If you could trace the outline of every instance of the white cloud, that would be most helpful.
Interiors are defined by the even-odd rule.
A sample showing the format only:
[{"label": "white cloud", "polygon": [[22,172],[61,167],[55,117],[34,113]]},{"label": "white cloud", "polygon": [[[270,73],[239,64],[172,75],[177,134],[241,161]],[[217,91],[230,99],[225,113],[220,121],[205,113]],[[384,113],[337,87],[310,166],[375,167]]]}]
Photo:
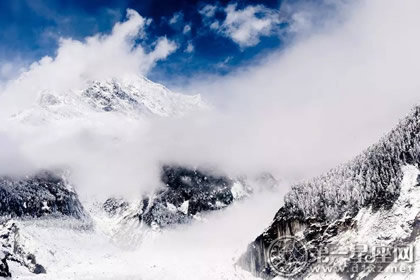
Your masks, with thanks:
[{"label": "white cloud", "polygon": [[187,25],[184,26],[183,33],[186,34],[190,32],[191,30],[191,26],[187,24]]},{"label": "white cloud", "polygon": [[199,12],[200,14],[206,17],[213,17],[215,14],[217,10],[217,6],[208,4],[199,10]]},{"label": "white cloud", "polygon": [[185,52],[190,53],[192,53],[194,50],[194,44],[193,46],[192,42],[188,42],[187,46],[185,50]]},{"label": "white cloud", "polygon": [[215,30],[219,29],[220,25],[218,21],[215,21],[210,24],[210,29]]},{"label": "white cloud", "polygon": [[182,12],[178,12],[176,13],[175,13],[169,21],[170,24],[172,25],[177,23],[183,20],[183,14]]},{"label": "white cloud", "polygon": [[[127,9],[127,21],[117,23],[113,28],[111,34],[106,35],[98,34],[87,38],[83,41],[74,40],[70,38],[60,38],[59,47],[55,57],[45,57],[31,65],[17,80],[13,80],[7,83],[0,98],[4,108],[15,110],[19,106],[28,106],[35,100],[39,91],[47,88],[59,92],[63,92],[68,89],[76,89],[82,87],[89,80],[103,79],[113,77],[121,77],[134,74],[146,74],[154,65],[157,61],[165,58],[176,49],[176,45],[164,37],[158,39],[153,50],[148,53],[136,41],[144,36],[144,27],[151,22],[146,20],[134,10]],[[18,100],[17,96],[22,96]]]},{"label": "white cloud", "polygon": [[161,60],[165,58],[170,54],[177,49],[177,44],[169,40],[165,37],[160,37],[156,43],[154,50],[150,53],[149,53],[147,57],[146,64],[153,65],[156,61]]},{"label": "white cloud", "polygon": [[212,29],[216,29],[225,36],[230,38],[242,47],[248,47],[258,44],[261,36],[266,36],[271,34],[276,24],[280,23],[280,16],[278,12],[260,5],[252,6],[248,6],[242,10],[237,8],[237,4],[230,4],[225,8],[226,16],[225,20],[221,24],[217,21],[214,21],[211,26]]}]

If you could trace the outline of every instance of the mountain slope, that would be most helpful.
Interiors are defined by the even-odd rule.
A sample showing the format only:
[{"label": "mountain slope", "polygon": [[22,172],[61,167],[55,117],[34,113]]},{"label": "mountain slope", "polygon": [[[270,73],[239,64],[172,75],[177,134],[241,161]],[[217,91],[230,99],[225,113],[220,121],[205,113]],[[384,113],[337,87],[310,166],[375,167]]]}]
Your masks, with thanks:
[{"label": "mountain slope", "polygon": [[[246,252],[239,260],[239,264],[257,276],[265,278],[271,278],[277,275],[268,262],[267,255],[272,242],[284,236],[296,236],[308,246],[309,250],[317,250],[331,243],[333,238],[337,238],[349,231],[357,227],[357,215],[361,215],[361,211],[371,211],[372,218],[377,213],[384,213],[393,208],[401,195],[403,172],[404,167],[410,165],[418,167],[420,163],[420,107],[416,107],[393,131],[352,161],[336,168],[317,178],[294,186],[284,199],[284,206],[280,208],[270,226],[250,244]],[[406,221],[408,231],[418,235],[418,218],[411,218]],[[353,279],[365,279],[361,270],[350,275],[344,276]],[[413,201],[417,204],[406,206],[418,211],[419,207],[418,201]],[[308,263],[316,262],[316,256],[310,254]],[[283,262],[280,267],[288,267],[288,262]],[[387,221],[390,217],[384,217],[383,222]],[[405,223],[402,217],[401,223]],[[395,242],[399,241],[393,237]],[[305,273],[304,269],[301,274]]]}]

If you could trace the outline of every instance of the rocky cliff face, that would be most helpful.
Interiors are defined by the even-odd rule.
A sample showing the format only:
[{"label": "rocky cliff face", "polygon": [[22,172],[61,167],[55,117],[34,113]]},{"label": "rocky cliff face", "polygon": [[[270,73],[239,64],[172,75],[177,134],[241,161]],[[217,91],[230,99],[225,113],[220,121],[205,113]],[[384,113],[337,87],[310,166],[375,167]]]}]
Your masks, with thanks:
[{"label": "rocky cliff face", "polygon": [[3,218],[8,217],[26,217],[33,218],[47,216],[54,216],[61,215],[73,217],[79,219],[85,217],[85,212],[75,192],[63,178],[52,173],[44,171],[36,174],[32,176],[20,178],[10,177],[0,177],[0,214]]},{"label": "rocky cliff face", "polygon": [[[270,226],[250,244],[246,252],[239,260],[240,265],[257,276],[265,278],[272,278],[277,274],[267,261],[269,248],[273,241],[285,236],[295,236],[307,245],[309,251],[316,251],[349,232],[356,231],[361,227],[360,221],[357,217],[362,211],[368,211],[373,220],[374,213],[384,213],[395,208],[401,194],[403,174],[403,169],[407,166],[419,167],[420,161],[420,107],[416,107],[393,131],[352,161],[336,168],[317,178],[294,186],[284,199],[284,206],[280,208]],[[416,216],[419,205],[406,204],[415,212],[413,216],[401,217],[401,223],[406,224],[408,232],[417,234],[419,225]],[[374,274],[359,271],[350,275],[344,273],[341,277],[355,279],[364,279]],[[307,262],[311,264],[317,261],[317,256],[309,254]],[[307,276],[309,266],[296,277]],[[390,218],[385,215],[383,219],[383,224]],[[289,262],[285,261],[281,266],[287,267]],[[415,188],[416,183],[411,183],[411,188]],[[397,237],[393,237],[393,242],[398,242]],[[413,202],[418,204],[417,200]]]}]

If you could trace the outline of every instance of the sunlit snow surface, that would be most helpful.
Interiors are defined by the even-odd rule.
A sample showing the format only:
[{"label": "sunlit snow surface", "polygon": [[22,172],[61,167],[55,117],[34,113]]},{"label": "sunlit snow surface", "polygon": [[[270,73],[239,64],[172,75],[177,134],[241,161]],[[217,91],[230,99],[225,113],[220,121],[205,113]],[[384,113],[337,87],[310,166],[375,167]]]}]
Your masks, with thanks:
[{"label": "sunlit snow surface", "polygon": [[[19,222],[21,230],[21,238],[26,248],[36,255],[37,262],[45,266],[48,274],[36,275],[29,272],[25,267],[17,266],[10,262],[11,272],[15,279],[200,279],[255,279],[250,275],[234,265],[235,261],[250,241],[256,235],[269,223],[282,201],[282,194],[269,192],[257,195],[246,200],[238,202],[225,210],[205,216],[202,221],[195,221],[191,224],[178,226],[169,230],[159,231],[136,229],[143,232],[143,242],[139,243],[133,242],[133,247],[128,250],[126,244],[122,246],[111,238],[109,234],[114,224],[111,220],[107,220],[92,211],[94,226],[92,230],[83,230],[78,222],[62,221],[41,221]],[[139,236],[133,227],[133,232],[126,232],[127,235]]]}]

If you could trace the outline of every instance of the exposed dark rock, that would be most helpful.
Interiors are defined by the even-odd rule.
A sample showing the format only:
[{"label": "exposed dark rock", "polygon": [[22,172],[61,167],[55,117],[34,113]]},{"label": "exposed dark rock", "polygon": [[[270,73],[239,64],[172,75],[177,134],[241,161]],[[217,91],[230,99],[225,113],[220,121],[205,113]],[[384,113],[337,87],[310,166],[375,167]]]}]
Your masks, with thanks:
[{"label": "exposed dark rock", "polygon": [[143,104],[137,100],[141,94],[140,92],[132,93],[128,93],[123,90],[118,82],[113,81],[111,85],[106,84],[106,85],[98,81],[96,81],[89,85],[87,89],[83,91],[83,96],[87,98],[89,104],[96,109],[107,112],[125,112],[124,108],[125,109],[136,111],[140,111],[145,114],[151,114],[150,110]]},{"label": "exposed dark rock", "polygon": [[129,203],[125,201],[123,199],[111,198],[110,198],[106,200],[103,205],[104,210],[111,215],[114,215],[118,213],[118,212],[122,212],[128,209]]},{"label": "exposed dark rock", "polygon": [[[232,192],[232,188],[234,181],[226,176],[220,175],[216,175],[197,169],[192,169],[176,166],[163,166],[162,171],[161,180],[165,186],[153,194],[143,199],[136,208],[135,212],[124,212],[128,208],[128,203],[122,200],[113,198],[107,200],[102,207],[110,214],[122,213],[128,218],[136,217],[141,221],[150,226],[156,226],[163,227],[175,224],[184,223],[190,221],[195,215],[224,208],[229,205],[234,201],[234,196]],[[248,186],[241,184],[245,193],[252,192]]]},{"label": "exposed dark rock", "polygon": [[352,161],[333,169],[324,175],[307,182],[295,185],[285,197],[285,203],[276,214],[271,225],[249,245],[245,254],[240,258],[239,263],[242,267],[259,277],[270,278],[274,277],[266,258],[267,250],[273,240],[286,235],[294,235],[299,231],[303,231],[306,243],[318,248],[322,244],[352,225],[352,219],[362,207],[371,207],[374,211],[391,208],[399,196],[402,173],[401,166],[409,164],[418,166],[420,162],[420,107],[415,107],[411,114],[401,121],[397,127],[377,144],[371,147]]},{"label": "exposed dark rock", "polygon": [[6,277],[11,275],[8,268],[7,261],[12,261],[16,262],[25,267],[31,272],[37,274],[46,273],[45,268],[41,265],[37,263],[36,258],[34,254],[28,252],[22,245],[20,241],[20,230],[17,224],[12,220],[2,222],[0,225],[0,244],[3,255],[0,266],[0,276]]},{"label": "exposed dark rock", "polygon": [[1,260],[0,265],[0,277],[11,277],[11,274],[9,270],[9,267],[6,260],[6,254],[2,252]]},{"label": "exposed dark rock", "polygon": [[85,217],[85,213],[76,193],[72,190],[64,179],[50,172],[41,172],[33,176],[20,178],[4,177],[0,177],[0,216],[5,217],[37,217],[62,215],[74,217],[79,219]]}]

